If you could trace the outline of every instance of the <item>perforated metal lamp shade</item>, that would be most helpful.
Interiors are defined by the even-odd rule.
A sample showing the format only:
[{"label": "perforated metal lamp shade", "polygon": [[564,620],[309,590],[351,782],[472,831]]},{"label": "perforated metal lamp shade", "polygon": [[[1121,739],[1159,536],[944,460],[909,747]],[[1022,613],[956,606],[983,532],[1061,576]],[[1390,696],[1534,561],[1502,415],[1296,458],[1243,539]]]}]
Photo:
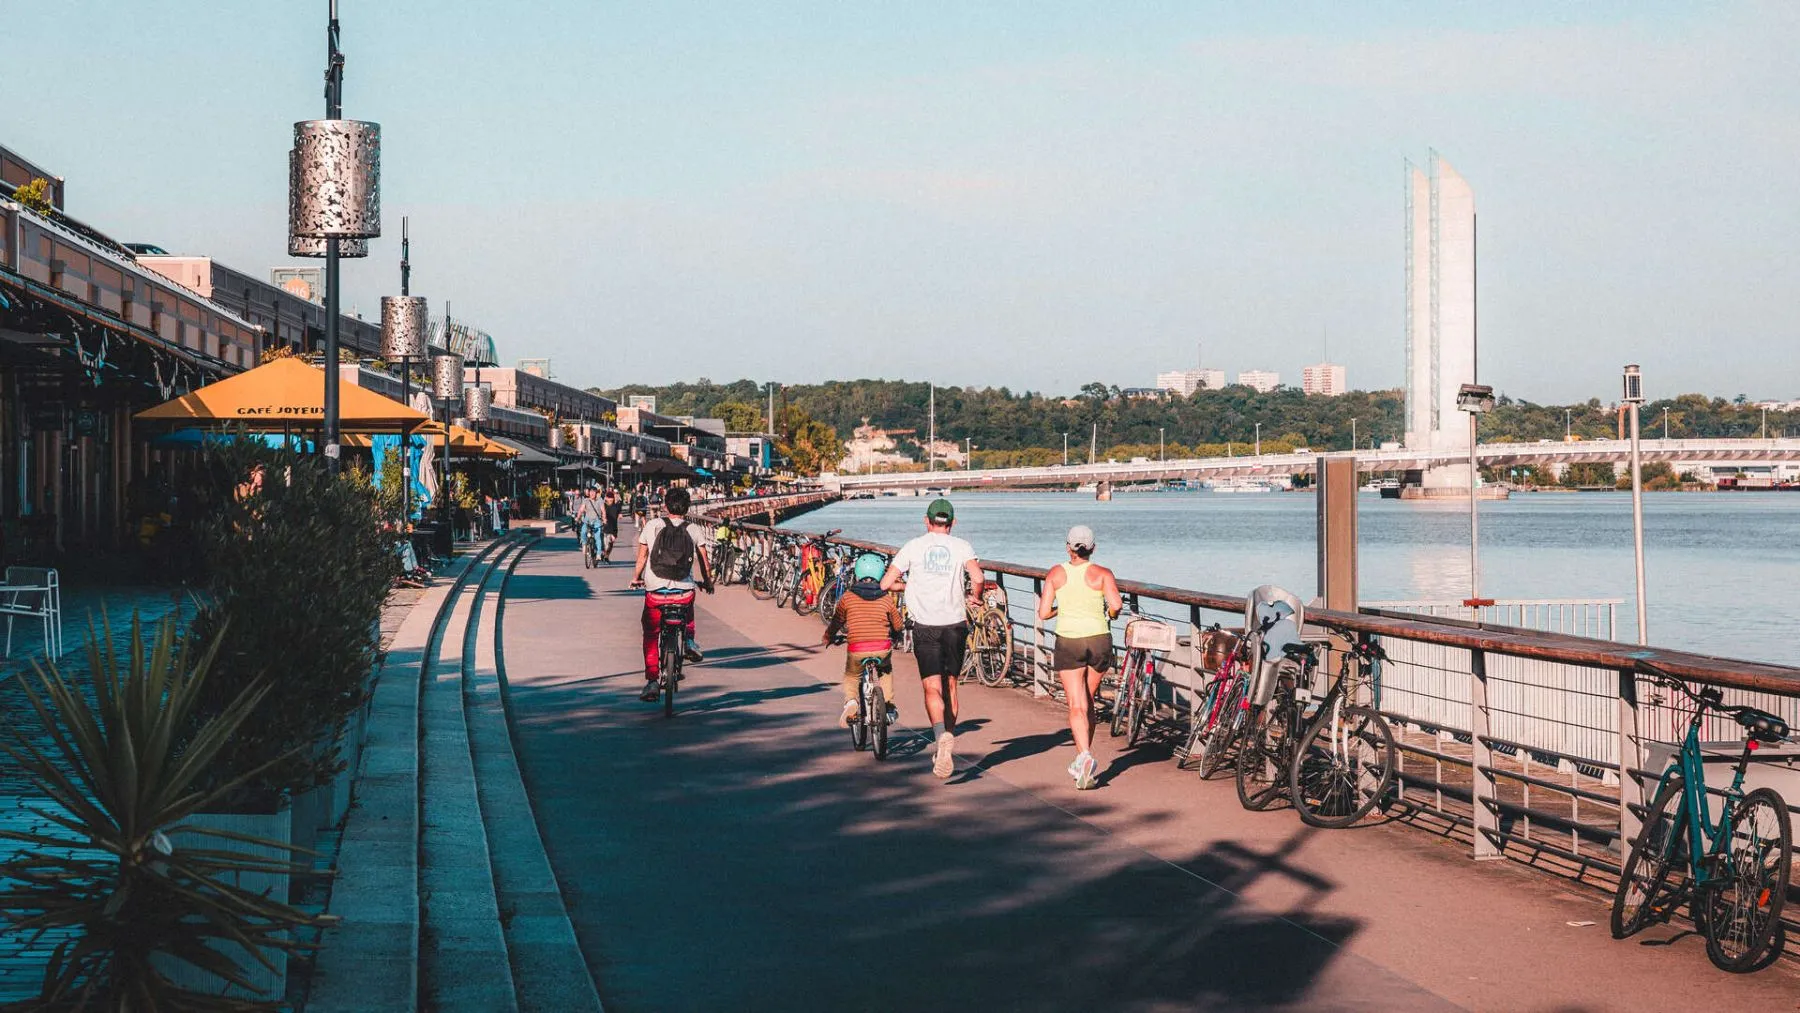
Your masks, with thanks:
[{"label": "perforated metal lamp shade", "polygon": [[492,388],[472,386],[464,389],[464,414],[469,421],[475,423],[490,421],[493,396]]},{"label": "perforated metal lamp shade", "polygon": [[[323,258],[327,256],[326,239],[300,236],[294,233],[298,207],[298,166],[296,152],[291,149],[289,153],[290,173],[290,190],[288,228],[288,256],[307,258]],[[350,259],[366,258],[370,253],[367,239],[339,239],[339,258]]]},{"label": "perforated metal lamp shade", "polygon": [[441,401],[453,401],[460,400],[462,394],[464,370],[461,355],[447,354],[433,358],[433,391],[436,398]]},{"label": "perforated metal lamp shade", "polygon": [[327,119],[295,122],[291,193],[292,209],[290,235],[309,238],[366,239],[380,236],[380,124],[358,120]]},{"label": "perforated metal lamp shade", "polygon": [[381,315],[382,325],[380,351],[382,358],[390,361],[423,359],[426,355],[427,303],[425,297],[381,297]]},{"label": "perforated metal lamp shade", "polygon": [[1629,364],[1624,367],[1623,374],[1623,395],[1622,400],[1626,403],[1641,403],[1645,400],[1642,391],[1642,378],[1640,366],[1636,364]]},{"label": "perforated metal lamp shade", "polygon": [[616,444],[612,441],[603,441],[600,445],[600,455],[605,458],[610,459],[614,457]]}]

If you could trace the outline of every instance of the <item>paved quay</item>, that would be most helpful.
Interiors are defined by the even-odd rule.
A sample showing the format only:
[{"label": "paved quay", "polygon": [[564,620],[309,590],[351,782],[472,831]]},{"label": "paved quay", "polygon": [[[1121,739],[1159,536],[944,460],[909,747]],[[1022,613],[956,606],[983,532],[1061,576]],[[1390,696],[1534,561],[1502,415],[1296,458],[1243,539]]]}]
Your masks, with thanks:
[{"label": "paved quay", "polygon": [[1609,896],[1504,862],[1472,863],[1462,846],[1395,824],[1336,831],[1306,829],[1289,811],[1243,812],[1228,779],[1207,782],[1176,768],[1161,745],[1124,753],[1102,732],[1100,787],[1077,794],[1063,772],[1071,754],[1061,706],[1015,691],[964,686],[957,772],[947,783],[933,777],[917,730],[923,709],[911,657],[898,656],[902,732],[887,763],[852,751],[836,721],[841,649],[819,650],[820,625],[730,588],[700,600],[700,637],[709,660],[690,669],[673,721],[639,700],[638,596],[627,590],[628,565],[584,571],[572,537],[548,538],[523,557],[507,587],[501,645],[518,757],[540,830],[590,969],[612,1013],[694,1010],[1430,1010],[1583,1011],[1706,1008],[1720,1003],[1792,1009],[1800,983],[1787,965],[1744,977],[1714,970],[1698,937],[1665,927],[1619,943],[1606,933]]}]

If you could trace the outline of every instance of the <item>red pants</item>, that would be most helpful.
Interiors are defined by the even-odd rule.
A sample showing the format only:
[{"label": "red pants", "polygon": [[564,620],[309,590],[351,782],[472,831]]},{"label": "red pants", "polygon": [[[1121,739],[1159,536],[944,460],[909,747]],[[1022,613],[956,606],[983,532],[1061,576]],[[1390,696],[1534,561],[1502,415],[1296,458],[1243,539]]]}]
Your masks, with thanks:
[{"label": "red pants", "polygon": [[[662,606],[666,604],[685,604],[691,607],[695,601],[696,593],[692,589],[679,591],[665,590],[651,590],[646,593],[642,622],[646,678],[653,680],[660,675],[659,643],[662,620]],[[690,617],[685,626],[685,636],[690,639],[695,637],[694,611],[690,608]]]}]

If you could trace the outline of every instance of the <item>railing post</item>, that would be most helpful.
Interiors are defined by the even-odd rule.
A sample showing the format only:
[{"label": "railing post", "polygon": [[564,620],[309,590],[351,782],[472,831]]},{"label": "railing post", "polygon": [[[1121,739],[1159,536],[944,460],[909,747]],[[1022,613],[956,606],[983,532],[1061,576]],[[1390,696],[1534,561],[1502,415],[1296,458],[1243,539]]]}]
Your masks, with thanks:
[{"label": "railing post", "polygon": [[1495,764],[1489,742],[1490,728],[1487,676],[1484,651],[1474,648],[1470,651],[1471,683],[1470,726],[1472,744],[1471,771],[1472,815],[1474,826],[1473,857],[1479,861],[1502,858],[1497,836],[1500,826],[1500,814],[1495,804],[1498,798],[1497,781],[1490,772]]},{"label": "railing post", "polygon": [[1034,697],[1041,698],[1049,695],[1043,677],[1043,635],[1042,620],[1038,618],[1038,606],[1043,594],[1043,579],[1033,577],[1032,582],[1034,594],[1033,621],[1034,639],[1032,651],[1031,674],[1030,683]]},{"label": "railing post", "polygon": [[1643,784],[1631,770],[1642,767],[1636,675],[1634,669],[1620,669],[1619,674],[1618,713],[1619,792],[1620,800],[1619,810],[1620,856],[1624,856],[1629,845],[1637,836],[1642,821],[1632,806],[1643,807]]}]

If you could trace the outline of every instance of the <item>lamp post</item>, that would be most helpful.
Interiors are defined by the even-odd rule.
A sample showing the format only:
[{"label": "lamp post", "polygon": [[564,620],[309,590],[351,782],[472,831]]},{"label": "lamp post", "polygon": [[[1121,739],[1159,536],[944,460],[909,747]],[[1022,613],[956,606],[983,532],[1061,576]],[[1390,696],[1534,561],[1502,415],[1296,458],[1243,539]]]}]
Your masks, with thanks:
[{"label": "lamp post", "polygon": [[1666,444],[1669,438],[1669,408],[1665,406],[1662,411],[1663,419],[1662,418],[1663,428],[1663,439]]},{"label": "lamp post", "polygon": [[1165,427],[1159,427],[1159,462],[1166,461],[1165,442]]},{"label": "lamp post", "polygon": [[439,522],[448,529],[452,521],[450,509],[450,429],[453,407],[461,399],[463,368],[461,357],[452,353],[433,358],[433,394],[442,411],[444,428],[440,485],[438,499]]},{"label": "lamp post", "polygon": [[1478,463],[1477,459],[1478,415],[1493,409],[1495,403],[1492,388],[1486,385],[1464,384],[1458,389],[1457,406],[1469,416],[1469,453],[1468,457],[1470,510],[1470,591],[1466,606],[1476,608],[1488,602],[1479,596],[1478,483]]},{"label": "lamp post", "polygon": [[1255,423],[1255,445],[1254,454],[1260,457],[1260,434],[1261,422]]},{"label": "lamp post", "polygon": [[1063,452],[1062,463],[1065,468],[1068,464],[1068,432],[1062,433],[1063,447]]},{"label": "lamp post", "polygon": [[1627,364],[1623,370],[1623,402],[1629,406],[1630,426],[1630,460],[1633,520],[1637,632],[1639,645],[1647,644],[1647,614],[1643,527],[1639,413],[1643,401],[1641,369],[1638,364]]},{"label": "lamp post", "polygon": [[1351,421],[1352,425],[1352,444],[1351,448],[1353,451],[1358,447],[1357,436],[1357,419],[1353,417]]},{"label": "lamp post", "polygon": [[[399,298],[385,297],[381,299],[381,352],[384,359],[398,363],[402,389],[401,402],[410,406],[410,361],[425,359],[427,352],[426,327],[427,307],[425,298],[404,294]],[[410,490],[411,482],[410,443],[411,435],[409,431],[401,436],[401,472],[403,516],[408,522],[411,518]],[[403,294],[408,287],[406,261],[403,253]]]},{"label": "lamp post", "polygon": [[1565,443],[1571,442],[1572,430],[1572,410],[1565,407]]}]

